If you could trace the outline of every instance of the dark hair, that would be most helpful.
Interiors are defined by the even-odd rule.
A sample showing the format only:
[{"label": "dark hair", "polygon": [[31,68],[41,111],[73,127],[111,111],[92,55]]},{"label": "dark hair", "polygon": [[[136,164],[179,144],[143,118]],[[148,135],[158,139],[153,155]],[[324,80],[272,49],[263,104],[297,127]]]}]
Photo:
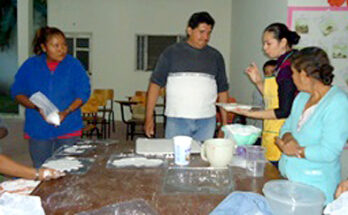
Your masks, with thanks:
[{"label": "dark hair", "polygon": [[332,83],[334,76],[333,72],[334,68],[330,63],[329,59],[325,51],[320,48],[316,47],[306,47],[295,53],[291,56],[292,67],[299,71],[305,71],[307,75],[316,79],[320,81],[325,85],[329,85]]},{"label": "dark hair", "polygon": [[35,37],[33,41],[33,52],[38,55],[42,53],[43,53],[43,51],[41,47],[41,44],[46,44],[50,38],[51,36],[58,35],[62,36],[65,40],[65,36],[63,32],[57,28],[53,27],[45,26],[47,27],[42,27],[36,31]]},{"label": "dark hair", "polygon": [[198,12],[193,14],[190,18],[188,22],[188,27],[194,29],[201,23],[205,23],[212,26],[213,29],[215,22],[214,20],[208,12],[202,11],[204,12]]},{"label": "dark hair", "polygon": [[275,60],[269,60],[265,62],[263,66],[263,72],[267,66],[277,66],[277,61]]},{"label": "dark hair", "polygon": [[294,45],[298,44],[300,37],[295,31],[290,31],[287,26],[281,23],[273,23],[265,28],[264,32],[271,32],[274,34],[274,38],[278,40],[279,41],[284,38],[287,40],[288,45],[290,48]]}]

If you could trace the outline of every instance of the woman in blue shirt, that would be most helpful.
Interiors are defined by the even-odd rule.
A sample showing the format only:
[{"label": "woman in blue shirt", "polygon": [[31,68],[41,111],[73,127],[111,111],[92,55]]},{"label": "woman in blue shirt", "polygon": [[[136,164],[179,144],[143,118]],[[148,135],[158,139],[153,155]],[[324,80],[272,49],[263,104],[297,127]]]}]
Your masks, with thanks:
[{"label": "woman in blue shirt", "polygon": [[[64,33],[58,29],[53,27],[43,27],[37,31],[33,44],[35,56],[31,57],[25,61],[18,71],[15,77],[15,81],[11,89],[12,96],[22,105],[26,108],[25,114],[26,118],[25,123],[25,136],[29,141],[29,150],[35,167],[39,168],[47,158],[49,158],[57,148],[63,145],[72,145],[81,134],[81,130],[83,126],[80,108],[82,104],[88,100],[90,93],[90,86],[89,79],[81,64],[78,60],[67,54],[67,50],[66,39]],[[59,109],[60,123],[58,127],[47,123],[40,113],[41,112],[29,99],[35,92],[41,92]]]},{"label": "woman in blue shirt", "polygon": [[330,64],[327,54],[322,49],[315,47],[307,47],[292,56],[292,77],[295,84],[300,92],[297,96],[293,103],[291,113],[281,130],[280,137],[282,138],[277,140],[277,144],[283,153],[279,165],[280,170],[282,175],[290,180],[305,183],[321,189],[326,194],[326,204],[332,201],[334,196],[335,190],[340,180],[340,156],[344,146],[348,138],[348,99],[347,94],[337,87],[332,85],[333,77],[333,68]]}]

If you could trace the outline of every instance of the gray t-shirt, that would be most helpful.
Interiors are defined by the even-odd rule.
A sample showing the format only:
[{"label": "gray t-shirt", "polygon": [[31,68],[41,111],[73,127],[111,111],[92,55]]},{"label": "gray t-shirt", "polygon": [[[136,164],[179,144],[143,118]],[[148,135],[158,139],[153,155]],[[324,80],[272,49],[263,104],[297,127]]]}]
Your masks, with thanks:
[{"label": "gray t-shirt", "polygon": [[217,84],[218,92],[227,91],[229,86],[227,80],[226,76],[224,60],[222,56],[219,51],[209,46],[207,46],[202,49],[196,49],[192,47],[186,42],[181,42],[170,46],[161,54],[154,71],[151,77],[151,82],[152,82],[162,87],[165,87],[169,73],[188,72],[202,73],[206,73],[214,76]]}]

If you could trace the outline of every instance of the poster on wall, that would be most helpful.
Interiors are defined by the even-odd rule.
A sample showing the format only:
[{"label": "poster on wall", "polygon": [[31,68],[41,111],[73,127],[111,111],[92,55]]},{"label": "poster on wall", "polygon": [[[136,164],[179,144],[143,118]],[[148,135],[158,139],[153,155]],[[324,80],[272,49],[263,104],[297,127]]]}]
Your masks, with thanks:
[{"label": "poster on wall", "polygon": [[348,92],[348,18],[348,7],[288,7],[288,19],[287,23],[290,29],[294,30],[302,37],[299,43],[295,48],[299,49],[310,46],[318,46],[325,50],[329,57],[331,62],[335,69],[334,72],[335,76],[334,80],[334,84],[339,86],[347,92]]}]

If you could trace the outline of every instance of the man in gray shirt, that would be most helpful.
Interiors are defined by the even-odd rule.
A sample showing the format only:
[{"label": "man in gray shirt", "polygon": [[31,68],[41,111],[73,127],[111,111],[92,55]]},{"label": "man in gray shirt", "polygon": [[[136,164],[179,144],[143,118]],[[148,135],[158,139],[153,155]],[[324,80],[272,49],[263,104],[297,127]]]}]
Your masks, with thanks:
[{"label": "man in gray shirt", "polygon": [[[146,135],[150,137],[154,134],[154,128],[153,113],[157,99],[159,94],[160,88],[166,88],[166,107],[165,114],[167,118],[165,134],[165,138],[171,138],[178,135],[190,136],[196,140],[203,141],[214,136],[216,121],[216,112],[215,101],[227,102],[228,96],[228,84],[225,71],[225,66],[223,58],[219,51],[208,45],[209,39],[215,23],[214,19],[206,12],[199,12],[192,15],[188,22],[187,31],[188,39],[187,41],[175,44],[169,47],[161,54],[151,78],[147,95],[145,129]],[[226,112],[221,108],[222,120],[223,125],[227,124]]]}]

